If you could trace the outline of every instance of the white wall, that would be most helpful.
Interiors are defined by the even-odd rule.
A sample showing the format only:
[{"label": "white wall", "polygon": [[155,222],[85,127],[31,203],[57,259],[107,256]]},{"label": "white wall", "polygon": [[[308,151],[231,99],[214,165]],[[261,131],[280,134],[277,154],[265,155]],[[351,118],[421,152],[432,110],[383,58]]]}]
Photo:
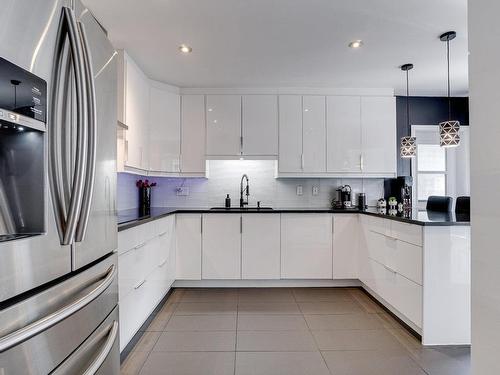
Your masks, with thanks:
[{"label": "white wall", "polygon": [[[239,206],[239,194],[240,180],[243,173],[248,174],[250,181],[250,205],[256,205],[256,201],[261,201],[261,206],[284,207],[328,207],[337,187],[348,183],[352,188],[354,193],[353,200],[357,199],[357,193],[364,191],[367,195],[368,205],[375,205],[378,198],[383,195],[383,179],[340,179],[336,178],[328,179],[324,178],[310,179],[275,179],[276,161],[268,160],[210,160],[208,164],[209,179],[192,178],[188,179],[174,178],[149,178],[158,183],[158,187],[154,188],[152,195],[152,205],[158,207],[202,207],[223,206],[226,194],[230,194],[233,206]],[[137,207],[137,191],[135,187],[135,181],[139,176],[120,173],[118,180],[118,210]],[[189,187],[189,196],[176,196],[176,189],[179,185]],[[303,196],[297,196],[296,192],[297,185],[303,185]],[[316,197],[312,195],[313,186],[319,186],[319,193]]]},{"label": "white wall", "polygon": [[472,367],[474,375],[500,374],[500,247],[499,240],[500,218],[500,117],[499,113],[500,103],[500,47],[500,2],[496,0],[469,0],[469,48],[470,112],[471,134],[471,182],[472,204],[471,208],[472,258]]}]

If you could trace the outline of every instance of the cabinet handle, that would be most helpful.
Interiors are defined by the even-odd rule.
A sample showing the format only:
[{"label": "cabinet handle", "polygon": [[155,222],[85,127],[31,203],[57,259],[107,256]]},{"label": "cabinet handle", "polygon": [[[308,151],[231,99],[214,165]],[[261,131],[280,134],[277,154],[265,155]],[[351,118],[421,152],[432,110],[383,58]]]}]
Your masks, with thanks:
[{"label": "cabinet handle", "polygon": [[243,136],[240,136],[240,151],[243,151]]},{"label": "cabinet handle", "polygon": [[160,233],[159,236],[160,237],[166,236],[165,235],[169,232],[167,231]]},{"label": "cabinet handle", "polygon": [[203,233],[203,217],[201,214],[200,219],[200,233]]},{"label": "cabinet handle", "polygon": [[240,216],[240,235],[242,233],[243,225],[242,220],[242,216]]},{"label": "cabinet handle", "polygon": [[364,169],[364,157],[363,153],[360,153],[360,170],[363,171]]},{"label": "cabinet handle", "polygon": [[385,269],[389,271],[394,274],[398,274],[396,273],[398,272],[385,265],[383,265]]},{"label": "cabinet handle", "polygon": [[134,285],[134,289],[136,289],[136,290],[140,288],[146,281],[144,278],[143,280],[139,282],[135,287]]},{"label": "cabinet handle", "polygon": [[302,152],[301,157],[301,168],[303,171],[304,167],[304,155]]},{"label": "cabinet handle", "polygon": [[163,267],[167,262],[167,259],[164,260],[160,263],[158,265],[159,268]]},{"label": "cabinet handle", "polygon": [[332,229],[331,227],[332,231],[332,234],[334,234],[334,220],[332,215]]},{"label": "cabinet handle", "polygon": [[145,246],[146,244],[146,242],[143,243],[138,245],[133,248],[136,250],[137,250]]}]

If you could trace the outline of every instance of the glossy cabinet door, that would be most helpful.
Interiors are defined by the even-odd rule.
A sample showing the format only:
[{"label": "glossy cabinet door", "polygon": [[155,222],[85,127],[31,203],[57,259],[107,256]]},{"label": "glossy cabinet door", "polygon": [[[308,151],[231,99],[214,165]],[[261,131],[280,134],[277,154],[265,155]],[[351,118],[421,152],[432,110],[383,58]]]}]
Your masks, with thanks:
[{"label": "glossy cabinet door", "polygon": [[201,236],[202,226],[202,214],[176,214],[176,279],[183,280],[201,280],[201,252],[202,240]]},{"label": "glossy cabinet door", "polygon": [[345,173],[361,173],[361,98],[358,96],[327,96],[327,171],[330,173],[336,173],[340,174]]},{"label": "glossy cabinet door", "polygon": [[275,157],[278,153],[278,100],[276,95],[244,95],[242,98],[242,154],[248,156],[258,156]]},{"label": "glossy cabinet door", "polygon": [[153,172],[179,172],[180,142],[180,96],[170,91],[159,83],[151,82],[150,95],[150,107],[149,148],[149,169]]},{"label": "glossy cabinet door", "polygon": [[333,279],[359,279],[358,264],[358,258],[359,238],[360,234],[357,214],[352,215],[348,214],[341,214],[337,215],[333,215]]},{"label": "glossy cabinet door", "polygon": [[237,214],[203,214],[202,257],[202,279],[241,279],[241,215]]},{"label": "glossy cabinet door", "polygon": [[124,86],[125,94],[125,122],[128,127],[126,136],[127,142],[126,165],[131,167],[148,170],[148,151],[149,111],[149,97],[150,95],[149,80],[133,60],[124,52],[124,66],[125,82]]},{"label": "glossy cabinet door", "polygon": [[324,96],[303,96],[303,157],[302,166],[303,164],[303,172],[308,173],[322,173],[326,172],[326,105]]},{"label": "glossy cabinet door", "polygon": [[281,279],[332,279],[332,233],[333,229],[332,214],[327,214],[300,213],[298,214],[281,214]]},{"label": "glossy cabinet door", "polygon": [[396,106],[394,97],[361,97],[361,121],[362,157],[361,170],[364,175],[372,175],[392,177],[396,176]]},{"label": "glossy cabinet door", "polygon": [[280,279],[280,214],[242,214],[242,235],[241,239],[242,245],[242,279]]},{"label": "glossy cabinet door", "polygon": [[205,95],[181,95],[181,159],[180,168],[182,173],[186,173],[205,174],[206,165],[205,150]]},{"label": "glossy cabinet door", "polygon": [[207,121],[206,130],[207,138],[206,140],[207,144],[206,149],[208,155],[216,157],[219,156],[223,158],[240,155],[241,151],[241,96],[237,95],[206,95],[206,115]]},{"label": "glossy cabinet door", "polygon": [[297,95],[279,95],[279,102],[279,172],[284,173],[293,173],[302,172],[302,97]]}]

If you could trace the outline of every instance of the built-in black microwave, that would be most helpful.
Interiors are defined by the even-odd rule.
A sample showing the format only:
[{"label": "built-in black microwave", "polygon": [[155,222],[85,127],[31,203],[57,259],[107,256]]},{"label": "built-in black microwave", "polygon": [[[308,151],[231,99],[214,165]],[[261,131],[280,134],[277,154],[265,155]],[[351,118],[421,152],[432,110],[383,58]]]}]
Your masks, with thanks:
[{"label": "built-in black microwave", "polygon": [[45,126],[47,119],[47,84],[45,80],[14,64],[0,57],[0,121],[16,124],[19,126],[26,126],[40,130],[45,130]]}]

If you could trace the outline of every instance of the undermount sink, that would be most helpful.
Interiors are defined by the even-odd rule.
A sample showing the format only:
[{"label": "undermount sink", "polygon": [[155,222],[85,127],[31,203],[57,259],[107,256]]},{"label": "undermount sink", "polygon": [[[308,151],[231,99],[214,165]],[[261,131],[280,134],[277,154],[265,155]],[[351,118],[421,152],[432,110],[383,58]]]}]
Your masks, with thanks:
[{"label": "undermount sink", "polygon": [[238,207],[232,207],[228,208],[224,207],[213,207],[209,209],[211,210],[228,211],[240,210],[249,211],[266,211],[273,210],[273,208],[271,207],[246,207],[242,208]]}]

